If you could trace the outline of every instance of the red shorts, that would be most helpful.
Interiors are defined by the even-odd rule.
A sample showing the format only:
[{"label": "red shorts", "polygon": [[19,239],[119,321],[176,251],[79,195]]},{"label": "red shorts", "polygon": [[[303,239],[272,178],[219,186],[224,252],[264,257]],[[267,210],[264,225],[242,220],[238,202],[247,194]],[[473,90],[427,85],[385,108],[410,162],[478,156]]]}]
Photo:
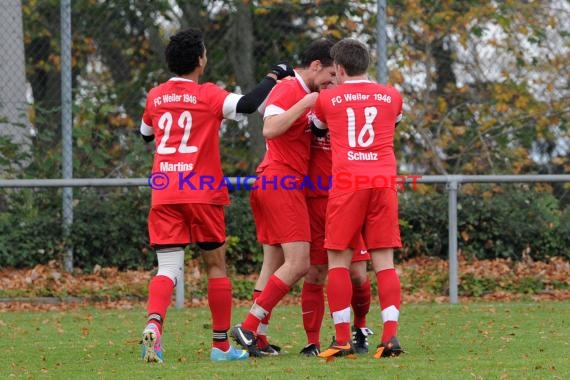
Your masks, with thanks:
[{"label": "red shorts", "polygon": [[365,245],[368,249],[393,248],[401,248],[401,244],[398,214],[398,202],[397,193],[394,189],[387,188],[365,189],[337,194],[328,200],[327,212],[325,248],[336,250],[348,249],[361,231]]},{"label": "red shorts", "polygon": [[273,245],[285,243],[303,241],[310,242],[310,231],[309,220],[306,202],[303,190],[295,189],[288,189],[281,186],[262,186],[260,178],[258,179],[253,186],[259,186],[250,192],[250,202],[256,227],[257,239],[263,244]]},{"label": "red shorts", "polygon": [[190,243],[201,242],[225,242],[226,238],[224,211],[224,206],[220,205],[200,204],[161,204],[152,206],[148,218],[148,227],[151,245],[186,245]]},{"label": "red shorts", "polygon": [[[310,222],[311,236],[310,261],[311,265],[326,265],[328,262],[327,250],[324,246],[325,234],[325,222],[328,197],[314,197],[310,198],[307,198],[307,204]],[[367,261],[370,259],[370,255],[366,249],[361,235],[359,235],[355,246],[352,262],[363,261]]]}]

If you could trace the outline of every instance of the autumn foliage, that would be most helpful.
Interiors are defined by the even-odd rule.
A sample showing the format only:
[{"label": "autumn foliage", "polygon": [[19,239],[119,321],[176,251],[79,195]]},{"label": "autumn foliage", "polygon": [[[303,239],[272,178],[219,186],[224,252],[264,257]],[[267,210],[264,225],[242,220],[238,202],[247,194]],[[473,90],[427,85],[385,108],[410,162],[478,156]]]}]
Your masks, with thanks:
[{"label": "autumn foliage", "polygon": [[[146,298],[148,283],[153,273],[148,271],[120,271],[115,268],[102,268],[98,266],[90,273],[67,274],[55,261],[45,265],[38,265],[33,268],[21,270],[7,269],[0,270],[0,310],[33,309],[47,310],[91,305],[102,308],[127,308],[143,305]],[[470,260],[459,254],[459,294],[461,302],[485,300],[502,301],[526,299],[540,300],[545,299],[570,300],[570,261],[554,257],[546,261],[535,261],[527,257],[523,260],[515,262],[509,259],[483,260]],[[424,302],[448,303],[448,270],[447,261],[435,258],[423,257],[398,263],[397,268],[401,277],[404,303]],[[186,262],[185,277],[187,306],[205,306],[206,275],[201,269],[200,262],[195,259]],[[235,303],[249,302],[256,276],[239,276],[233,275]],[[295,288],[285,302],[298,303],[299,289]],[[244,281],[251,287],[243,287]],[[371,275],[374,288],[376,283]]]},{"label": "autumn foliage", "polygon": [[[388,82],[398,87],[404,97],[404,118],[398,126],[395,144],[401,174],[569,174],[569,50],[563,1],[387,1],[386,20]],[[208,52],[208,65],[204,78],[236,91],[248,91],[275,61],[286,59],[295,64],[300,50],[315,37],[343,38],[349,35],[369,44],[374,60],[369,77],[378,78],[377,1],[225,1],[223,6],[214,1],[157,0],[152,2],[72,1],[73,173],[77,178],[141,178],[149,175],[152,161],[152,147],[144,145],[137,132],[146,90],[171,76],[164,67],[163,50],[168,37],[176,29],[192,25],[204,30]],[[0,268],[30,268],[61,259],[65,246],[73,245],[77,268],[91,272],[97,265],[125,271],[152,268],[155,258],[149,247],[145,223],[150,195],[143,189],[75,189],[73,236],[62,238],[61,189],[0,190]],[[512,186],[493,184],[487,186],[465,185],[459,190],[459,248],[468,258],[521,260],[525,255],[546,262],[553,256],[570,257],[570,206],[567,183]],[[2,169],[4,178],[59,178],[61,174],[61,50],[60,1],[22,0],[25,61],[23,69],[30,88],[29,118],[37,133],[28,155],[21,155],[7,139],[0,139],[0,165],[16,164]],[[447,193],[443,187],[423,185],[413,194],[402,194],[400,210],[404,248],[399,254],[403,261],[447,256]],[[223,170],[227,176],[252,174],[265,149],[258,114],[244,122],[225,124],[221,130]],[[261,260],[246,193],[236,196],[228,212],[229,260],[243,274],[255,272]],[[472,292],[493,285],[474,282]]]}]

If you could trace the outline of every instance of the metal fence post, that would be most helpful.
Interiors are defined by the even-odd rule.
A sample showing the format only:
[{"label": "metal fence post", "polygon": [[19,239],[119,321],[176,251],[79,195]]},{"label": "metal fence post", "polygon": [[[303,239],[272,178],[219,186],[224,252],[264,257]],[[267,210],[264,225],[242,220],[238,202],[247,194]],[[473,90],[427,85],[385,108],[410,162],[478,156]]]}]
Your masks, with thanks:
[{"label": "metal fence post", "polygon": [[180,279],[182,280],[176,282],[175,293],[175,307],[176,309],[180,309],[184,308],[185,292],[185,278],[184,273],[185,265],[183,264],[181,268],[181,275]]},{"label": "metal fence post", "polygon": [[460,183],[456,176],[450,176],[449,181],[447,184],[448,194],[448,239],[449,249],[448,253],[449,259],[448,258],[449,268],[449,299],[451,304],[458,304],[458,269],[457,246],[457,238],[458,234],[457,230],[458,226],[457,217],[457,194]]},{"label": "metal fence post", "polygon": [[[71,5],[70,0],[62,0],[60,4],[61,22],[61,105],[62,109],[61,114],[62,148],[62,175],[63,179],[71,179],[73,175],[72,144],[72,102],[71,47]],[[68,242],[73,222],[73,187],[64,187],[62,198],[62,220],[63,238],[66,243],[64,257],[64,267],[67,272],[73,272],[73,248]]]},{"label": "metal fence post", "polygon": [[377,37],[377,55],[378,59],[377,66],[377,79],[378,83],[383,84],[387,84],[387,42],[386,19],[386,0],[377,0],[377,23],[376,27]]}]

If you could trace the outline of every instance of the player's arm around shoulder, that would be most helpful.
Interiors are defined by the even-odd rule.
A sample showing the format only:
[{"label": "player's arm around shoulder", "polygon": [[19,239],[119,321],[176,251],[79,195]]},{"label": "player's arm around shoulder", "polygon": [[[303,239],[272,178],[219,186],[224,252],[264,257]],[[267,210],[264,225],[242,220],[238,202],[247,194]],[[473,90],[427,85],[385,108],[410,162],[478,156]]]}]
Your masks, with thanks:
[{"label": "player's arm around shoulder", "polygon": [[311,124],[311,129],[314,135],[318,137],[324,137],[328,132],[328,127],[326,123],[326,114],[323,108],[323,101],[328,95],[327,90],[322,90],[317,97],[313,106],[313,111],[310,116]]},{"label": "player's arm around shoulder", "polygon": [[272,114],[271,109],[267,110],[264,119],[263,132],[263,136],[269,139],[276,138],[287,132],[296,120],[305,114],[308,109],[312,108],[318,95],[318,92],[313,92],[306,95],[294,104],[291,108]]},{"label": "player's arm around shoulder", "polygon": [[385,84],[384,89],[390,97],[391,98],[391,102],[394,106],[401,107],[403,102],[403,97],[399,90],[395,87],[391,85],[386,85]]},{"label": "player's arm around shoulder", "polygon": [[286,62],[282,62],[273,66],[268,74],[250,91],[242,97],[239,100],[236,106],[236,113],[245,113],[250,114],[256,111],[265,100],[270,92],[279,80],[289,77],[294,77],[295,74],[292,66]]},{"label": "player's arm around shoulder", "polygon": [[394,87],[390,87],[392,93],[393,105],[396,115],[396,123],[395,121],[396,128],[401,120],[402,120],[403,116],[403,97],[401,93]]}]

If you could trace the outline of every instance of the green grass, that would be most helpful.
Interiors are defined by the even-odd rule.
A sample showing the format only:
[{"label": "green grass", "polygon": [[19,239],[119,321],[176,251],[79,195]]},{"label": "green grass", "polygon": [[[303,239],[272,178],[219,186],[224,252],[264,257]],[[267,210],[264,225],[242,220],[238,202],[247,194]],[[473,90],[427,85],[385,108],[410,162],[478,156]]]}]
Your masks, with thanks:
[{"label": "green grass", "polygon": [[[282,346],[286,353],[279,357],[250,360],[246,362],[213,364],[209,360],[210,335],[209,312],[205,307],[169,311],[163,343],[165,350],[165,365],[144,364],[140,361],[138,341],[144,322],[144,310],[102,310],[88,309],[60,312],[0,312],[1,350],[0,378],[65,379],[226,379],[360,379],[570,379],[570,302],[476,304],[453,305],[439,304],[415,304],[403,306],[399,336],[407,353],[399,358],[374,360],[371,355],[359,356],[356,360],[339,359],[327,364],[320,360],[299,357],[297,353],[305,343],[299,308],[281,306],[275,311],[270,329],[271,341]],[[330,318],[326,315],[322,332],[323,345],[327,343],[333,334]],[[369,326],[380,333],[378,306],[370,313]],[[240,320],[247,311],[244,307],[234,310],[234,323]],[[375,334],[373,341],[375,346],[379,337]]]}]

